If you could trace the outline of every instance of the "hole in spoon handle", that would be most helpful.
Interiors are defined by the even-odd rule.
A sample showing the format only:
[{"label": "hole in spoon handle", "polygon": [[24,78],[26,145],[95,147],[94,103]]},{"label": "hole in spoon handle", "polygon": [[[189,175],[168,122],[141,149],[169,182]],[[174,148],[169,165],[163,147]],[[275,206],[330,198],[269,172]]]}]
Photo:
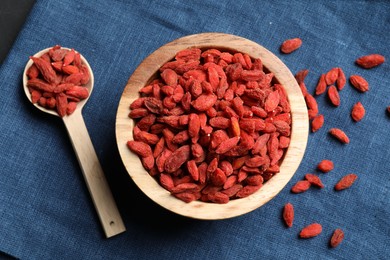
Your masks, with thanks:
[{"label": "hole in spoon handle", "polygon": [[69,135],[86,183],[94,205],[107,238],[125,231],[124,225],[110,189],[98,159],[91,140],[88,133],[86,126],[82,117],[81,110],[77,109],[72,115],[63,117],[63,119]]}]

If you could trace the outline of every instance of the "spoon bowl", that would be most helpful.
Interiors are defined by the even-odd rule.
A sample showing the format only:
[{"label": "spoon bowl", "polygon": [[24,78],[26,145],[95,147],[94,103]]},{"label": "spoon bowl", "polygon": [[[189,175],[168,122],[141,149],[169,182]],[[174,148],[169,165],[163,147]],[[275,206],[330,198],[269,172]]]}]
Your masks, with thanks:
[{"label": "spoon bowl", "polygon": [[[94,85],[94,78],[92,69],[86,59],[80,54],[82,64],[87,66],[90,76],[90,80],[85,86],[88,90],[89,94],[87,98],[77,103],[76,109],[72,114],[63,116],[62,118],[70,138],[84,177],[88,189],[99,218],[104,230],[106,237],[110,237],[125,231],[124,225],[110,189],[95,151],[81,113],[82,109],[92,92]],[[31,95],[27,86],[27,71],[34,62],[30,59],[27,63],[23,75],[23,86],[26,96],[35,107],[46,113],[60,117],[56,110],[51,110],[32,102]],[[35,54],[34,57],[39,57],[50,50],[50,47]],[[62,48],[69,50],[69,48]]]},{"label": "spoon bowl", "polygon": [[[27,82],[28,80],[27,75],[27,71],[33,64],[33,62],[30,58],[26,65],[23,74],[23,88],[26,95],[26,96],[35,107],[46,113],[53,114],[51,115],[59,116],[59,114],[54,110],[48,109],[36,103],[32,103],[31,95],[30,94],[29,89],[27,86]],[[87,67],[89,72],[90,78],[88,82],[85,86],[90,94],[92,93],[94,85],[94,77],[93,72],[90,65],[83,55],[80,54],[81,62]],[[85,99],[84,99],[79,102],[78,102],[76,110],[82,110],[82,109],[88,100],[90,95]],[[36,57],[39,57],[48,52],[51,48],[47,48],[38,52],[34,55],[32,56]],[[71,50],[70,48],[66,48],[62,47],[62,49]]]}]

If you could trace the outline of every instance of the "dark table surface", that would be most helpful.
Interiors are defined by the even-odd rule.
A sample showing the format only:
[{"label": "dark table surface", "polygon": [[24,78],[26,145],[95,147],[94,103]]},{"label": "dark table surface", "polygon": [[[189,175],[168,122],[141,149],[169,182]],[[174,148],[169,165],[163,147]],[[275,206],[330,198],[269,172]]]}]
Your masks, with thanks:
[{"label": "dark table surface", "polygon": [[8,52],[17,36],[22,25],[23,25],[28,14],[35,1],[33,0],[2,0],[0,3],[0,65],[3,62],[8,53]]}]

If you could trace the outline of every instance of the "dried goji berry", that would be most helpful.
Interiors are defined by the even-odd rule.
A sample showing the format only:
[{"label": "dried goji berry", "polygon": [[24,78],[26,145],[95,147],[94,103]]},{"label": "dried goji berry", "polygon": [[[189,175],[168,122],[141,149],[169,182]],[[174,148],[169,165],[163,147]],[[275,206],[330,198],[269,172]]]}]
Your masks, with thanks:
[{"label": "dried goji berry", "polygon": [[352,119],[357,122],[361,120],[362,120],[365,115],[365,109],[361,102],[357,102],[352,108],[351,115]]},{"label": "dried goji berry", "polygon": [[350,81],[353,87],[354,87],[361,92],[365,92],[369,90],[369,85],[368,83],[362,76],[358,75],[351,75],[350,77]]},{"label": "dried goji berry", "polygon": [[325,78],[325,74],[322,74],[320,77],[315,90],[315,94],[318,95],[319,95],[325,92],[326,90],[327,85],[326,82]]},{"label": "dried goji berry", "polygon": [[328,89],[328,95],[329,99],[334,106],[339,106],[340,104],[340,98],[337,88],[333,85],[331,85]]},{"label": "dried goji berry", "polygon": [[321,127],[322,129],[322,127],[324,123],[324,116],[321,114],[313,118],[312,122],[311,123],[311,128],[312,132],[317,132]]},{"label": "dried goji berry", "polygon": [[339,66],[338,71],[338,76],[336,82],[336,83],[338,90],[342,90],[344,87],[346,83],[346,78],[343,70]]},{"label": "dried goji berry", "polygon": [[337,77],[338,79],[339,69],[337,68],[333,68],[329,70],[325,75],[325,80],[327,85],[331,85],[336,83]]},{"label": "dried goji berry", "polygon": [[311,238],[317,236],[322,233],[322,225],[318,223],[315,223],[308,225],[301,230],[299,234],[300,238]]},{"label": "dried goji berry", "polygon": [[311,183],[311,185],[312,185],[316,186],[320,188],[324,188],[324,185],[319,177],[316,175],[308,173],[309,174],[305,174],[305,179]]},{"label": "dried goji berry", "polygon": [[359,58],[355,61],[357,65],[358,65],[363,68],[368,69],[370,69],[379,65],[385,62],[385,57],[379,54],[371,54],[369,55],[363,56]]},{"label": "dried goji berry", "polygon": [[311,184],[309,181],[305,180],[301,180],[299,181],[291,188],[291,192],[296,193],[301,193],[306,191],[310,188]]},{"label": "dried goji berry", "polygon": [[317,165],[317,169],[325,173],[326,173],[334,169],[334,165],[332,161],[330,160],[325,160],[327,159],[323,160]]},{"label": "dried goji berry", "polygon": [[352,185],[356,180],[359,177],[355,174],[351,173],[344,176],[337,182],[334,188],[334,189],[338,191],[346,189],[352,186]]},{"label": "dried goji berry", "polygon": [[281,52],[288,54],[296,50],[301,47],[302,43],[302,40],[299,38],[293,38],[291,39],[285,40],[282,44],[280,48]]},{"label": "dried goji berry", "polygon": [[288,227],[292,227],[294,219],[294,208],[292,204],[290,203],[286,203],[283,210],[283,218],[285,223]]},{"label": "dried goji berry", "polygon": [[329,133],[341,142],[345,144],[348,144],[350,141],[348,137],[345,132],[338,128],[331,128],[329,131]]},{"label": "dried goji berry", "polygon": [[334,231],[329,242],[331,247],[334,248],[336,247],[343,241],[344,237],[344,233],[341,228],[340,230],[339,228],[335,230]]}]

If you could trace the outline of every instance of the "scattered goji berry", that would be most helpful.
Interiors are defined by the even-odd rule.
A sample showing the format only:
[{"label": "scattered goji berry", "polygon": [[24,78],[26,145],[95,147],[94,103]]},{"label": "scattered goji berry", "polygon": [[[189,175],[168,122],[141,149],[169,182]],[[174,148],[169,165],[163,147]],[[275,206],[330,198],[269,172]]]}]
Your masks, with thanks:
[{"label": "scattered goji berry", "polygon": [[311,128],[312,132],[317,132],[321,127],[322,129],[322,127],[324,123],[324,116],[321,114],[320,114],[315,117],[314,118],[311,123]]},{"label": "scattered goji berry", "polygon": [[292,204],[290,203],[286,203],[283,210],[283,218],[285,222],[285,223],[288,227],[292,227],[294,219],[294,208]]},{"label": "scattered goji berry", "polygon": [[351,75],[350,77],[350,81],[353,87],[354,87],[361,92],[365,92],[369,90],[369,85],[368,83],[362,76],[358,75]]},{"label": "scattered goji berry", "polygon": [[325,75],[325,80],[327,85],[331,85],[335,84],[339,74],[339,68],[333,68],[329,70]]},{"label": "scattered goji berry", "polygon": [[324,185],[319,177],[316,175],[308,173],[308,174],[305,175],[305,179],[311,183],[311,185],[312,185],[316,186],[320,188],[324,188]]},{"label": "scattered goji berry", "polygon": [[315,94],[318,95],[319,95],[325,92],[326,90],[327,84],[325,78],[325,74],[322,74],[320,77],[315,90]]},{"label": "scattered goji berry", "polygon": [[385,57],[379,54],[372,54],[364,56],[363,56],[355,60],[356,64],[363,68],[368,69],[378,66],[383,63],[385,62]]},{"label": "scattered goji berry", "polygon": [[280,48],[281,52],[287,54],[291,53],[301,47],[302,43],[302,40],[299,38],[293,38],[291,39],[285,40],[282,44]]},{"label": "scattered goji berry", "polygon": [[355,174],[351,173],[352,174],[348,174],[342,177],[339,181],[335,186],[334,189],[338,191],[346,189],[352,186],[352,185],[356,180],[359,177]]},{"label": "scattered goji berry", "polygon": [[301,230],[299,234],[300,238],[310,238],[315,237],[322,233],[322,225],[318,223],[313,223],[309,225],[308,225]]},{"label": "scattered goji berry", "polygon": [[343,240],[344,238],[344,234],[343,230],[338,228],[339,229],[335,229],[330,239],[329,243],[330,247],[334,248],[338,246]]},{"label": "scattered goji berry", "polygon": [[299,181],[291,188],[291,192],[296,193],[302,193],[306,191],[310,188],[311,184],[309,181],[305,180],[301,180]]},{"label": "scattered goji berry", "polygon": [[331,128],[329,131],[330,134],[342,143],[347,144],[350,142],[349,138],[344,131],[338,128]]},{"label": "scattered goji berry", "polygon": [[318,167],[316,168],[322,172],[326,173],[334,169],[334,165],[332,161],[330,160],[324,159],[326,160],[322,160],[317,166]]},{"label": "scattered goji berry", "polygon": [[361,102],[357,102],[352,108],[351,115],[352,119],[357,122],[362,120],[365,115],[365,109]]},{"label": "scattered goji berry", "polygon": [[328,95],[329,99],[334,106],[339,106],[340,104],[340,98],[337,88],[333,85],[331,85],[328,89]]}]

